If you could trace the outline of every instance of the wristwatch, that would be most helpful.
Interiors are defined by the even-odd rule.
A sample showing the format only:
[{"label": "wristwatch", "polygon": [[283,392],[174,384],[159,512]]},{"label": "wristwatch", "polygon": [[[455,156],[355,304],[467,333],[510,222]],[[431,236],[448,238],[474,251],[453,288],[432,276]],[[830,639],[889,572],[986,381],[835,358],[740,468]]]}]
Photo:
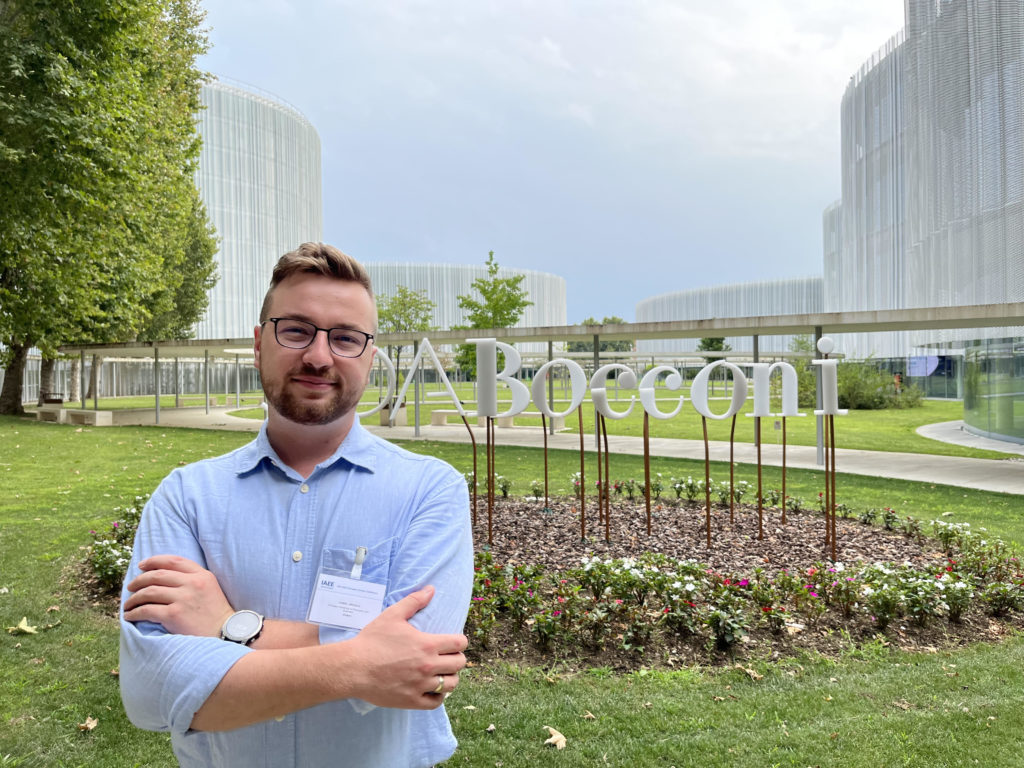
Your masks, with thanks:
[{"label": "wristwatch", "polygon": [[263,629],[264,617],[254,611],[248,610],[240,610],[231,615],[225,622],[221,630],[221,639],[248,646],[259,637]]}]

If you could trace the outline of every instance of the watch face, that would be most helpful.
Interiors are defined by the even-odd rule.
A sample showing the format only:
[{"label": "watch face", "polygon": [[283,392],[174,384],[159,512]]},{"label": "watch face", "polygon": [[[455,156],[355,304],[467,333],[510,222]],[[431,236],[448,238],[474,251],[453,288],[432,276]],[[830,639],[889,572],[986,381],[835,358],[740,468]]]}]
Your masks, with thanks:
[{"label": "watch face", "polygon": [[226,623],[224,633],[228,638],[236,641],[249,639],[259,631],[261,624],[261,617],[253,611],[241,611],[231,616]]}]

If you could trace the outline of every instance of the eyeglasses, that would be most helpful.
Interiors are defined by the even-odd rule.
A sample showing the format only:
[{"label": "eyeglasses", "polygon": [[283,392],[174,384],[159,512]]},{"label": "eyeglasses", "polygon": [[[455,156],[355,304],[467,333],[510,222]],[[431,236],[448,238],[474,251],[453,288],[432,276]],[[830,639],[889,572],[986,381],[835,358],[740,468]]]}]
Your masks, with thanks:
[{"label": "eyeglasses", "polygon": [[318,332],[322,331],[326,334],[331,351],[336,355],[348,358],[356,358],[361,356],[374,336],[358,330],[339,327],[327,329],[318,327],[311,323],[302,320],[287,318],[270,318],[262,323],[270,322],[274,324],[275,338],[280,345],[294,349],[303,349],[309,347],[315,339]]}]

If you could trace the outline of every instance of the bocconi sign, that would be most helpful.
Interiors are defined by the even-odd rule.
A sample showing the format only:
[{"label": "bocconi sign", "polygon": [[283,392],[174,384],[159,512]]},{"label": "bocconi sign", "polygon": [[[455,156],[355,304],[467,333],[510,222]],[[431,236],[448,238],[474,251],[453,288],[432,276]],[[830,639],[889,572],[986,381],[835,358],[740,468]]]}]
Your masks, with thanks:
[{"label": "bocconi sign", "polygon": [[[514,347],[492,338],[467,339],[477,346],[477,408],[474,415],[467,412],[455,392],[429,340],[423,338],[392,409],[392,420],[425,356],[429,357],[457,412],[465,418],[473,415],[496,418],[514,416],[526,410],[532,401],[537,411],[549,418],[568,416],[583,403],[588,385],[584,370],[578,363],[566,358],[552,359],[539,368],[534,377],[531,389],[514,377],[521,365],[521,357]],[[730,418],[741,411],[747,399],[748,379],[738,365],[719,359],[703,367],[690,384],[690,399],[695,410],[704,417],[720,420]],[[754,393],[753,417],[806,416],[798,411],[798,383],[796,371],[788,362],[750,363]],[[607,394],[608,378],[617,372],[616,385],[627,390],[637,387],[636,373],[623,364],[613,363],[598,368],[589,380],[591,399],[598,412],[610,419],[623,419],[632,412],[637,397],[630,395],[628,407],[622,411],[612,410]],[[680,393],[676,407],[670,412],[661,411],[656,401],[656,382],[664,375],[664,388],[671,392],[682,390],[683,379],[674,367],[662,365],[647,371],[639,383],[638,393],[643,409],[654,419],[671,419],[680,412],[686,398]],[[838,408],[837,359],[812,360],[821,370],[822,407],[814,415],[845,415],[847,411]],[[730,371],[734,383],[729,409],[717,415],[710,410],[708,389],[711,373],[720,367]],[[554,366],[565,366],[569,375],[571,402],[564,411],[553,411],[545,390],[547,376]],[[387,394],[375,408],[358,414],[362,418],[374,414],[390,402],[395,390],[396,376],[393,363],[382,350],[376,349],[375,359],[383,364],[387,373]],[[775,370],[781,373],[781,412],[771,412],[769,378]],[[506,385],[513,397],[505,411],[498,412],[498,383]],[[818,340],[818,350],[827,356],[834,348],[832,340],[826,337]],[[502,370],[497,370],[497,353],[500,349],[506,362]]]}]

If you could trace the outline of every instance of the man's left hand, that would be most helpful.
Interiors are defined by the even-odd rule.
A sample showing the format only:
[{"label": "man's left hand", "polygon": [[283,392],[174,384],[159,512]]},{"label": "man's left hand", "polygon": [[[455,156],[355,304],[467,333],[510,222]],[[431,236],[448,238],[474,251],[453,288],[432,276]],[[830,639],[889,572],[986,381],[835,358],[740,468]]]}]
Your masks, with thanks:
[{"label": "man's left hand", "polygon": [[169,633],[218,637],[224,623],[234,611],[222,591],[215,575],[190,559],[174,555],[156,555],[143,560],[139,565],[141,573],[125,586],[132,593],[124,603],[124,618],[129,621],[147,621],[160,623]]}]

